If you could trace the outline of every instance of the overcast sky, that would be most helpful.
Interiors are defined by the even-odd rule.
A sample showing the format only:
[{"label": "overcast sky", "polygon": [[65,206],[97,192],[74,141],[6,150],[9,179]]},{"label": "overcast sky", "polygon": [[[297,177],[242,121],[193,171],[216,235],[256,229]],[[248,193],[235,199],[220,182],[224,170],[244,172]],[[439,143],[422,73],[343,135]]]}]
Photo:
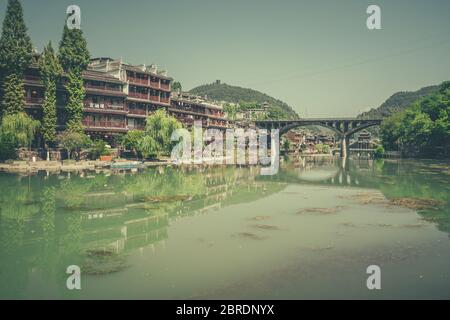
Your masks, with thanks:
[{"label": "overcast sky", "polygon": [[[303,116],[354,116],[360,112],[378,106],[396,91],[414,90],[450,79],[450,0],[338,0],[221,0],[22,0],[26,23],[34,44],[40,51],[48,41],[59,42],[65,18],[66,7],[70,4],[80,5],[82,13],[82,28],[87,38],[92,56],[122,57],[129,63],[155,63],[164,68],[187,89],[219,79],[229,84],[254,88],[285,101]],[[368,30],[366,26],[366,10],[369,4],[378,4],[382,11],[382,30]],[[0,19],[3,20],[7,0],[0,0]]]}]

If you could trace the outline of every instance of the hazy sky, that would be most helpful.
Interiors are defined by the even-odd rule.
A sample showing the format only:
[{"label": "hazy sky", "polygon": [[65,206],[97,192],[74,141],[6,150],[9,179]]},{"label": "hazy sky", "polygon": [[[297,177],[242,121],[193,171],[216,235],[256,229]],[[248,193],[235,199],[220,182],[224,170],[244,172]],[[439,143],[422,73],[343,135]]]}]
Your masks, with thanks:
[{"label": "hazy sky", "polygon": [[[70,4],[80,5],[82,13],[82,28],[87,38],[92,56],[122,57],[129,63],[155,63],[169,70],[169,74],[181,82],[186,90],[219,79],[229,84],[253,88],[284,100],[303,116],[353,116],[362,111],[379,105],[396,91],[413,90],[450,79],[450,0],[307,0],[157,0],[22,0],[27,25],[34,44],[40,51],[47,41],[59,42],[65,18],[66,7]],[[366,26],[366,10],[369,4],[378,4],[382,11],[382,30],[369,31]],[[7,0],[0,0],[0,18],[2,22]]]}]

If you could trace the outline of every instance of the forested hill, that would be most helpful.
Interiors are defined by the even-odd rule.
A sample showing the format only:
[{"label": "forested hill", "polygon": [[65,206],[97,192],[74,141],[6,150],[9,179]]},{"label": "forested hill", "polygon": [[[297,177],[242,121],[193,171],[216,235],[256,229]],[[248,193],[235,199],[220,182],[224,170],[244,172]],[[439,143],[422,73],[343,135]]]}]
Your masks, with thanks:
[{"label": "forested hill", "polygon": [[216,83],[203,85],[190,90],[190,93],[195,95],[206,96],[210,99],[234,103],[255,103],[262,104],[267,101],[271,108],[279,109],[285,119],[298,118],[297,113],[286,103],[261,92],[251,89],[234,86],[217,82]]},{"label": "forested hill", "polygon": [[419,99],[430,94],[436,93],[439,89],[438,85],[425,87],[413,92],[398,92],[393,95],[385,102],[379,107],[375,109],[373,109],[358,116],[360,118],[383,118],[388,117],[393,114],[399,112],[403,111],[414,102]]}]

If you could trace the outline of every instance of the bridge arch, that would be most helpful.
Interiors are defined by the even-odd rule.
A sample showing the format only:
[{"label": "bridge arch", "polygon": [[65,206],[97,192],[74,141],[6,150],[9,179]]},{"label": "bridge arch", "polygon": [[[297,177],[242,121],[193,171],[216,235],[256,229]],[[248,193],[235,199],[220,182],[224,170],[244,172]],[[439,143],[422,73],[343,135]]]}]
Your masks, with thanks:
[{"label": "bridge arch", "polygon": [[271,129],[280,129],[280,136],[288,132],[293,129],[304,126],[308,126],[312,125],[324,127],[329,129],[336,133],[341,138],[341,156],[347,158],[348,152],[349,138],[354,134],[364,129],[374,126],[378,126],[382,123],[382,119],[366,119],[344,118],[330,118],[318,119],[279,120],[256,121],[255,124],[258,128],[270,130]]}]

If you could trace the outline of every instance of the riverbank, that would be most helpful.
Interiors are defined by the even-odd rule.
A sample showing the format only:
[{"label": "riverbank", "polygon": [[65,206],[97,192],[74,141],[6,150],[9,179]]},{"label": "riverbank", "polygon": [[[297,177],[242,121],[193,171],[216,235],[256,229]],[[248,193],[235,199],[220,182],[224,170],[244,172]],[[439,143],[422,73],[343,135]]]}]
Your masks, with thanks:
[{"label": "riverbank", "polygon": [[56,172],[75,172],[89,170],[103,170],[114,169],[119,170],[132,169],[136,169],[148,167],[154,167],[171,164],[170,159],[160,159],[162,160],[148,161],[134,161],[130,160],[106,161],[95,160],[95,161],[73,161],[68,160],[62,161],[38,161],[34,162],[22,161],[13,161],[9,163],[0,163],[0,172],[15,173],[29,173],[41,171]]}]

